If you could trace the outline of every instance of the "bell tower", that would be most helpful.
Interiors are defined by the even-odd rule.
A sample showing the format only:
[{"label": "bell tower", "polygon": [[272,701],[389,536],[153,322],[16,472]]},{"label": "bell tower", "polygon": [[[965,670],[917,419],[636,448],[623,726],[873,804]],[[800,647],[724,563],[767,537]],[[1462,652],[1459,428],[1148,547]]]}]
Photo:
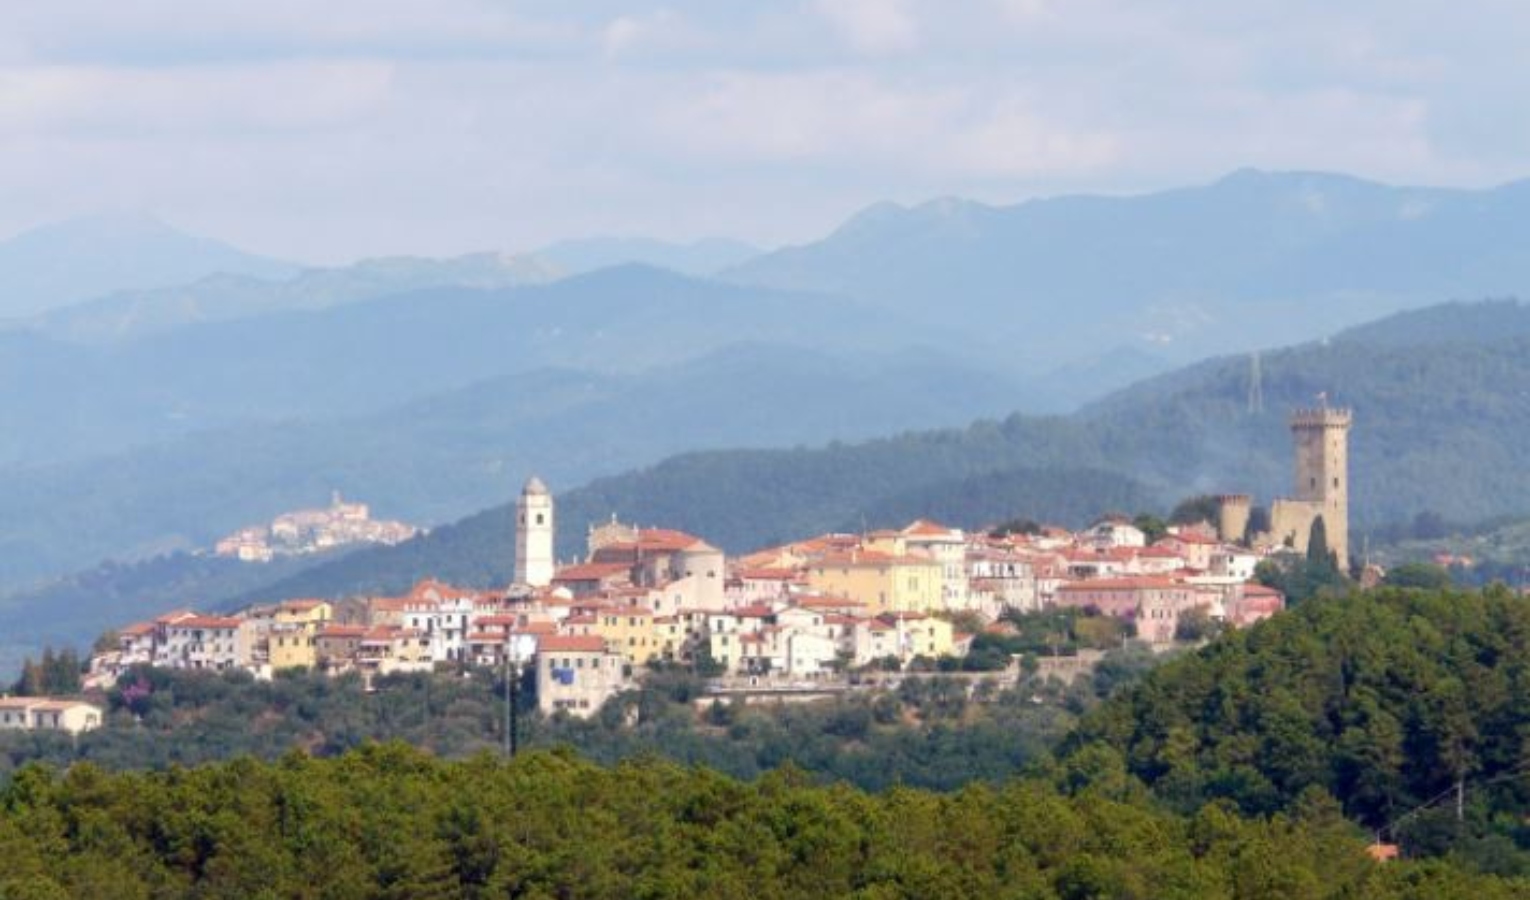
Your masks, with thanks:
[{"label": "bell tower", "polygon": [[533,476],[526,483],[517,502],[517,521],[515,581],[533,587],[545,587],[551,584],[554,574],[554,505],[551,493],[539,477]]}]

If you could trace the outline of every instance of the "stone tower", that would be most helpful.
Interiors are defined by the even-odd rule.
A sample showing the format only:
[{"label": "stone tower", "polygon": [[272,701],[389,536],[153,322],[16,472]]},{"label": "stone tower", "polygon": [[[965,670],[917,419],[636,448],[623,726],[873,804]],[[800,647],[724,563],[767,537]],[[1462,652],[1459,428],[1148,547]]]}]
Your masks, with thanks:
[{"label": "stone tower", "polygon": [[1238,495],[1221,495],[1217,497],[1218,518],[1217,527],[1219,539],[1226,543],[1240,543],[1245,540],[1251,516],[1252,496],[1240,494]]},{"label": "stone tower", "polygon": [[540,479],[534,476],[525,483],[517,504],[517,525],[515,577],[517,582],[534,587],[549,586],[555,573],[554,548],[554,505],[551,493]]},{"label": "stone tower", "polygon": [[1348,496],[1347,439],[1352,420],[1351,410],[1324,407],[1294,411],[1290,420],[1295,452],[1295,491],[1293,499],[1278,504],[1287,507],[1274,529],[1278,533],[1283,531],[1294,537],[1296,548],[1304,550],[1312,521],[1321,516],[1324,520],[1329,548],[1335,552],[1342,567],[1348,565]]}]

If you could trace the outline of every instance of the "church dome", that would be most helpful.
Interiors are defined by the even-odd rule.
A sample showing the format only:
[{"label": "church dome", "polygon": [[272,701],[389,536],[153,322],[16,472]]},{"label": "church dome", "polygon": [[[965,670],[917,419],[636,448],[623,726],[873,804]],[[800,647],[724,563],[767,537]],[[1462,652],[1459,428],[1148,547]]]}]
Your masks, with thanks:
[{"label": "church dome", "polygon": [[522,495],[548,495],[550,491],[538,476],[533,475],[524,485]]}]

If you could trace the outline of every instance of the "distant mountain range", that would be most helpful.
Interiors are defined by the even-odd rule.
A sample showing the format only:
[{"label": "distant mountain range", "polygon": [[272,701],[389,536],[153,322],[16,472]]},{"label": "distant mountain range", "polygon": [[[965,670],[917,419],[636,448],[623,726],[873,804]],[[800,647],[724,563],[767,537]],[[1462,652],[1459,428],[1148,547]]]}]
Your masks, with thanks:
[{"label": "distant mountain range", "polygon": [[705,239],[689,243],[674,243],[643,238],[603,237],[559,242],[536,251],[535,256],[571,274],[577,274],[613,266],[636,263],[661,268],[696,277],[707,277],[759,255],[762,251],[755,246],[739,241],[720,238]]},{"label": "distant mountain range", "polygon": [[984,325],[987,338],[974,346],[990,356],[1013,355],[1050,368],[1107,347],[1138,347],[1181,363],[1221,352],[1309,340],[1402,309],[1453,299],[1530,295],[1530,260],[1520,236],[1530,230],[1530,180],[1482,191],[1387,186],[1344,176],[1315,173],[1239,172],[1210,185],[1131,197],[1065,196],[1000,207],[952,198],[909,208],[884,203],[868,209],[822,240],[765,254],[722,273],[731,281],[787,289],[822,291],[873,300],[885,309],[921,321],[941,323],[956,315]]},{"label": "distant mountain range", "polygon": [[[796,292],[722,285],[639,266],[622,266],[539,286],[486,290],[455,287],[431,289],[309,311],[293,311],[178,328],[127,342],[97,346],[59,341],[33,332],[0,332],[0,466],[102,456],[204,430],[265,422],[352,416],[507,374],[551,367],[621,373],[677,363],[743,340],[796,345],[835,353],[888,352],[907,345],[915,330],[858,302]],[[930,342],[944,342],[938,333],[925,333]]]},{"label": "distant mountain range", "polygon": [[427,289],[451,288],[496,289],[554,281],[566,273],[539,257],[482,253],[447,259],[397,257],[365,260],[346,267],[306,269],[279,280],[220,272],[187,284],[121,292],[45,312],[25,324],[51,338],[70,342],[101,343],[122,342],[191,325],[243,319],[279,313],[323,310],[334,306]]},{"label": "distant mountain range", "polygon": [[115,214],[86,217],[38,227],[0,242],[0,320],[21,318],[118,291],[163,287],[189,282],[217,273],[275,278],[293,274],[297,266],[249,254],[211,239],[187,234],[147,215]]}]

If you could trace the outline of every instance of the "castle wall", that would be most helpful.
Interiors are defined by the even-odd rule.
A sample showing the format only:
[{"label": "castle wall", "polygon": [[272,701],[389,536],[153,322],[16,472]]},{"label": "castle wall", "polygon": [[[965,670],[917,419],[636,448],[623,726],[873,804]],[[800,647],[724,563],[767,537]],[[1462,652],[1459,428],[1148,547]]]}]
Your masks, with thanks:
[{"label": "castle wall", "polygon": [[[1288,545],[1302,553],[1307,552],[1312,525],[1317,518],[1324,515],[1324,505],[1320,502],[1282,499],[1273,502],[1270,514],[1271,528],[1267,538],[1272,546]],[[1329,549],[1335,549],[1332,540],[1332,525],[1325,516],[1325,528],[1329,529]]]}]

